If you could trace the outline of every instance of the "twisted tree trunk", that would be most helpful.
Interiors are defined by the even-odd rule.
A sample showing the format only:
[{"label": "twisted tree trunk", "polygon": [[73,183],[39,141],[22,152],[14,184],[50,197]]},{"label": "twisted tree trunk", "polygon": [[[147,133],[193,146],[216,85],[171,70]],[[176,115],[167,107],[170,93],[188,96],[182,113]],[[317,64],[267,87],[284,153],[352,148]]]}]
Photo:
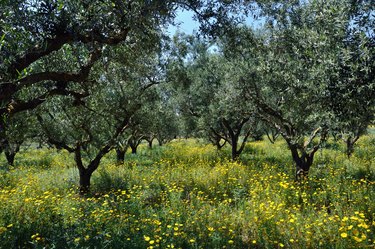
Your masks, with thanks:
[{"label": "twisted tree trunk", "polygon": [[124,163],[126,150],[127,150],[126,148],[122,149],[123,148],[119,149],[121,148],[116,148],[116,154],[117,164],[120,165]]}]

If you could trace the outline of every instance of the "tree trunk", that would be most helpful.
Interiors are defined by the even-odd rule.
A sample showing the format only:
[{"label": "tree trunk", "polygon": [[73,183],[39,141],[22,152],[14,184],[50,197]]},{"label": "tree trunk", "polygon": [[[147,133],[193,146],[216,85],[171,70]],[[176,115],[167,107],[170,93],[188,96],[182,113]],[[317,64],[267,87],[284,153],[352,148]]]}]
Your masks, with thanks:
[{"label": "tree trunk", "polygon": [[15,156],[17,152],[13,151],[5,151],[5,155],[8,163],[8,165],[13,166],[14,166],[14,162]]},{"label": "tree trunk", "polygon": [[315,152],[312,152],[309,154],[304,151],[302,151],[301,155],[299,155],[297,146],[289,146],[292,154],[292,157],[296,165],[296,173],[295,177],[296,181],[301,181],[307,178],[311,165],[312,165]]},{"label": "tree trunk", "polygon": [[354,151],[354,142],[353,144],[350,138],[348,138],[346,142],[346,154],[349,159]]},{"label": "tree trunk", "polygon": [[350,158],[354,151],[354,145],[357,141],[359,138],[359,136],[355,136],[355,137],[350,136],[345,140],[346,146],[346,154],[348,158]]},{"label": "tree trunk", "polygon": [[127,149],[121,149],[117,148],[116,151],[117,164],[120,165],[124,163],[125,156],[126,150]]},{"label": "tree trunk", "polygon": [[225,146],[226,142],[225,140],[221,145],[220,141],[221,139],[217,141],[215,141],[215,143],[217,150],[220,150]]},{"label": "tree trunk", "polygon": [[10,166],[14,166],[14,160],[17,153],[19,152],[21,144],[17,144],[11,145],[9,143],[5,149],[5,154],[7,161]]},{"label": "tree trunk", "polygon": [[89,193],[90,189],[90,182],[92,174],[92,172],[86,169],[82,170],[80,170],[79,175],[80,176],[79,181],[79,191],[81,195],[85,195],[85,194]]},{"label": "tree trunk", "polygon": [[80,145],[79,147],[78,145],[74,151],[75,155],[75,160],[77,167],[79,171],[79,191],[80,195],[84,195],[90,192],[90,182],[92,174],[98,167],[100,162],[101,158],[110,151],[110,146],[106,144],[99,152],[95,158],[91,161],[87,167],[84,167],[82,160],[81,149]]},{"label": "tree trunk", "polygon": [[153,139],[151,139],[148,141],[148,145],[149,149],[152,149],[152,145]]},{"label": "tree trunk", "polygon": [[238,159],[239,155],[237,147],[238,147],[238,135],[237,137],[236,135],[231,138],[231,150],[232,160],[235,161]]},{"label": "tree trunk", "polygon": [[132,152],[130,153],[135,154],[137,153],[137,146],[135,145],[130,145],[131,149]]}]

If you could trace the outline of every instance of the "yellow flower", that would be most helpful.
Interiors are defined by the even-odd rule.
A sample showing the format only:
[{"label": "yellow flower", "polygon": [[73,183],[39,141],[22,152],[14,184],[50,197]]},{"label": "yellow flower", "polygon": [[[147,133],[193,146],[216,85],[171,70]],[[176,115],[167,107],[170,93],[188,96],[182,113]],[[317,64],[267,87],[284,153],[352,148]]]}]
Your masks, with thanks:
[{"label": "yellow flower", "polygon": [[229,240],[228,242],[229,244],[233,244],[235,242],[233,240]]},{"label": "yellow flower", "polygon": [[194,243],[195,241],[195,239],[190,239],[189,241],[190,243]]},{"label": "yellow flower", "polygon": [[362,242],[362,239],[355,236],[353,236],[353,239],[357,242]]},{"label": "yellow flower", "polygon": [[144,236],[144,240],[148,242],[148,240],[149,242],[151,238],[148,236]]},{"label": "yellow flower", "polygon": [[348,234],[344,232],[339,235],[343,238],[349,237],[348,236]]},{"label": "yellow flower", "polygon": [[155,241],[154,240],[150,240],[149,243],[151,245],[155,243]]}]

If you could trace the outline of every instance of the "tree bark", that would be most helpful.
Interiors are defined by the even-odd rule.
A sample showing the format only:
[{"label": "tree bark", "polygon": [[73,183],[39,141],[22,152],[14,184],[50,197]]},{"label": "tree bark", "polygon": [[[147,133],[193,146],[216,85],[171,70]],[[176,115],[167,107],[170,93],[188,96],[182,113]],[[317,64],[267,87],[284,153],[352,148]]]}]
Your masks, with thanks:
[{"label": "tree bark", "polygon": [[237,147],[238,147],[238,136],[235,135],[231,137],[231,150],[232,160],[235,161],[238,159],[239,155]]},{"label": "tree bark", "polygon": [[137,153],[137,147],[139,146],[134,145],[130,145],[131,149],[132,152],[130,153],[135,154]]},{"label": "tree bark", "polygon": [[90,189],[90,184],[92,173],[91,171],[87,169],[82,169],[84,170],[79,170],[79,177],[80,175],[79,182],[79,192],[81,195],[85,195],[85,194],[89,193]]},{"label": "tree bark", "polygon": [[346,154],[348,158],[350,158],[354,151],[354,145],[357,141],[359,138],[359,136],[353,136],[355,137],[350,136],[345,140],[346,146]]},{"label": "tree bark", "polygon": [[311,166],[313,162],[314,156],[316,151],[315,150],[309,153],[308,153],[304,151],[301,152],[301,155],[299,154],[297,146],[293,145],[290,145],[289,147],[291,151],[292,157],[296,165],[296,172],[295,177],[296,181],[301,181],[307,178]]},{"label": "tree bark", "polygon": [[3,150],[9,166],[14,166],[14,160],[17,153],[19,152],[22,142],[20,143],[18,143],[10,144],[9,141],[5,138],[1,141],[0,146],[0,154]]},{"label": "tree bark", "polygon": [[223,140],[225,141],[221,144],[220,142],[221,138],[219,141],[215,141],[215,143],[217,150],[221,150],[225,145],[227,141]]},{"label": "tree bark", "polygon": [[149,139],[151,140],[148,140],[148,145],[149,149],[152,149],[153,141],[153,139]]},{"label": "tree bark", "polygon": [[74,152],[75,156],[74,158],[79,172],[80,179],[79,180],[79,193],[82,195],[89,193],[90,189],[90,183],[91,177],[93,173],[98,167],[102,157],[110,151],[111,146],[109,145],[104,146],[98,153],[95,158],[91,161],[87,167],[84,167],[82,159],[81,151],[81,147],[79,145],[75,148]]},{"label": "tree bark", "polygon": [[5,154],[8,164],[8,165],[13,166],[14,166],[14,161],[16,153],[17,152],[7,152],[6,150]]},{"label": "tree bark", "polygon": [[240,135],[242,130],[243,130],[244,125],[251,119],[247,118],[244,118],[241,120],[236,124],[235,123],[233,128],[229,122],[225,119],[222,120],[222,124],[225,129],[227,130],[227,134],[225,139],[230,143],[232,150],[231,152],[232,156],[232,160],[234,161],[238,160],[238,159],[244,148],[246,144],[247,140],[251,133],[249,129],[244,136],[243,140],[240,146],[240,148],[238,148],[239,144],[238,145]]},{"label": "tree bark", "polygon": [[121,149],[117,148],[116,150],[116,154],[117,164],[120,165],[124,163],[125,156],[126,150],[127,149]]}]

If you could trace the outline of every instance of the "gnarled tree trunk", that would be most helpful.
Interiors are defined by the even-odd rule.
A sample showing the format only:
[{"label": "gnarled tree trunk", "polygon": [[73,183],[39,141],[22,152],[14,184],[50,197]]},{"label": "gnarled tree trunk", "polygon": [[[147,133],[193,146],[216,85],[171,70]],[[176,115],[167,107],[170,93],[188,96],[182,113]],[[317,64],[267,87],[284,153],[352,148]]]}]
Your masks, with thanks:
[{"label": "gnarled tree trunk", "polygon": [[90,189],[90,184],[92,173],[87,169],[82,169],[80,170],[79,171],[79,191],[81,195],[83,195],[87,193],[89,193]]},{"label": "gnarled tree trunk", "polygon": [[251,119],[249,118],[244,118],[232,126],[229,122],[225,119],[222,120],[222,127],[226,129],[227,136],[223,136],[223,139],[227,140],[231,146],[231,157],[233,161],[237,161],[239,157],[242,152],[243,151],[246,144],[247,140],[251,133],[250,129],[247,130],[245,135],[239,148],[238,149],[239,143],[239,139],[244,126]]},{"label": "gnarled tree trunk", "polygon": [[138,145],[132,144],[133,145],[129,145],[131,149],[131,153],[134,154],[138,153],[137,152]]},{"label": "gnarled tree trunk", "polygon": [[90,189],[90,185],[91,177],[93,173],[99,166],[100,162],[104,155],[105,155],[110,151],[111,147],[108,143],[106,146],[102,147],[93,160],[92,159],[86,168],[83,164],[81,152],[81,147],[79,144],[74,150],[75,157],[74,157],[77,167],[79,171],[79,191],[81,195],[83,195],[89,193]]},{"label": "gnarled tree trunk", "polygon": [[238,136],[237,136],[233,134],[233,136],[231,138],[231,157],[233,161],[237,160],[239,156],[242,151],[241,152],[237,150],[238,142]]},{"label": "gnarled tree trunk", "polygon": [[116,156],[117,164],[120,165],[124,163],[126,151],[128,149],[124,148],[116,148]]},{"label": "gnarled tree trunk", "polygon": [[10,166],[14,166],[14,160],[17,153],[19,152],[21,144],[8,144],[5,149],[5,154],[7,161]]},{"label": "gnarled tree trunk", "polygon": [[289,147],[294,161],[296,166],[296,172],[295,177],[296,181],[301,181],[307,178],[309,173],[310,168],[313,162],[314,156],[316,151],[314,150],[309,153],[308,154],[305,150],[301,149],[302,150],[299,154],[299,150],[296,145],[290,145]]},{"label": "gnarled tree trunk", "polygon": [[349,136],[344,140],[346,144],[346,154],[348,158],[350,158],[354,151],[354,144],[358,141],[359,137],[358,135],[356,136]]},{"label": "gnarled tree trunk", "polygon": [[131,153],[134,154],[138,153],[137,152],[137,149],[139,145],[141,142],[142,138],[130,138],[128,141],[128,145],[129,145],[131,149]]}]

